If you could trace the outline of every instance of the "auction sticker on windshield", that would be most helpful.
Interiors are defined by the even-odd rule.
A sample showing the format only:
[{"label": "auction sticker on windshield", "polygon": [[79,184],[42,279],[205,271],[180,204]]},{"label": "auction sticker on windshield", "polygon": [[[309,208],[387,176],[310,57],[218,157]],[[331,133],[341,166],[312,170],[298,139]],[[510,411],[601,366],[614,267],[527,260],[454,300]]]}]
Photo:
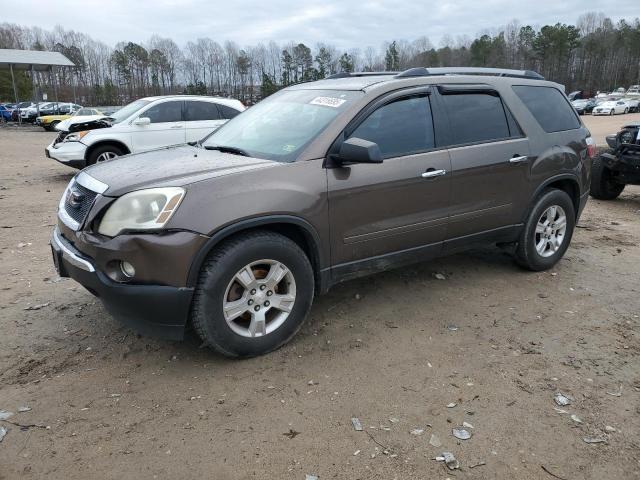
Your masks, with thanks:
[{"label": "auction sticker on windshield", "polygon": [[325,97],[321,96],[317,97],[310,101],[310,104],[314,105],[318,105],[331,107],[336,108],[340,107],[347,100],[338,98],[330,97]]}]

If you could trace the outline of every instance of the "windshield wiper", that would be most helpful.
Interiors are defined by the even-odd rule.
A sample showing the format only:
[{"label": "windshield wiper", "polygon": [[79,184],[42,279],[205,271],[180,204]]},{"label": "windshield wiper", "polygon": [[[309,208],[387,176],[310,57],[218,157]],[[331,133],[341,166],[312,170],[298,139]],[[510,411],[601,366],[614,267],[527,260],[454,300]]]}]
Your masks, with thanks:
[{"label": "windshield wiper", "polygon": [[215,150],[220,151],[225,153],[229,153],[237,155],[246,156],[251,156],[244,150],[236,147],[230,146],[226,146],[214,145],[212,146],[205,146],[204,148],[207,150]]}]

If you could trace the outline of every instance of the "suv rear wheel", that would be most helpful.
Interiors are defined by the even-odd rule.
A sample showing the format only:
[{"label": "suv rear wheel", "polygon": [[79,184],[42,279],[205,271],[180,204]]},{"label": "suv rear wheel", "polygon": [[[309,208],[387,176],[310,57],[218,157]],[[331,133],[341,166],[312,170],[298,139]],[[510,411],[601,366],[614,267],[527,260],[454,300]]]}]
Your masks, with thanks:
[{"label": "suv rear wheel", "polygon": [[568,247],[574,230],[576,217],[574,205],[567,193],[557,189],[552,189],[544,192],[537,199],[530,213],[520,238],[516,252],[517,261],[523,267],[533,271],[539,271],[551,268],[561,259]]},{"label": "suv rear wheel", "polygon": [[195,291],[191,317],[194,328],[204,342],[218,352],[231,357],[250,357],[267,353],[278,348],[294,336],[301,327],[310,309],[314,293],[314,279],[312,267],[306,255],[298,245],[286,237],[272,232],[260,231],[242,235],[224,243],[210,254],[201,270],[198,284]]},{"label": "suv rear wheel", "polygon": [[592,178],[591,177],[590,195],[596,199],[605,200],[612,200],[616,198],[621,194],[625,187],[625,185],[614,181],[611,170],[605,166],[601,159],[598,157],[593,160],[591,172]]}]

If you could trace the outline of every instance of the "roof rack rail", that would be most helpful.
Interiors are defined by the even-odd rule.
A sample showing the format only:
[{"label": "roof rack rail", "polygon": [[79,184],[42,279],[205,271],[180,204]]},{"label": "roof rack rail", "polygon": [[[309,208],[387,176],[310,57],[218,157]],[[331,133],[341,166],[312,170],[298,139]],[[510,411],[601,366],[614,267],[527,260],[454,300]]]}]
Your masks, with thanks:
[{"label": "roof rack rail", "polygon": [[335,79],[355,77],[377,76],[382,75],[396,75],[396,76],[400,74],[400,72],[379,71],[377,72],[340,72],[329,76],[324,79]]},{"label": "roof rack rail", "polygon": [[530,70],[521,70],[494,68],[478,67],[438,67],[432,68],[418,67],[406,70],[396,75],[396,78],[403,78],[423,76],[444,75],[493,75],[505,77],[523,78],[527,79],[544,80],[545,78],[537,72]]}]

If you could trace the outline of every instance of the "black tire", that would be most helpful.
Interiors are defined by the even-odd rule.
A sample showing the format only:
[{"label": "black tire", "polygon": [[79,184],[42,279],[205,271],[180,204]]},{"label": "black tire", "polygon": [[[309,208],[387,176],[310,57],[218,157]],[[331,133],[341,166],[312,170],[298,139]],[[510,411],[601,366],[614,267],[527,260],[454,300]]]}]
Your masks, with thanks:
[{"label": "black tire", "polygon": [[[576,213],[572,200],[566,192],[556,189],[547,189],[535,200],[520,237],[516,251],[516,259],[521,267],[534,271],[540,271],[550,269],[562,258],[570,243],[575,226]],[[550,256],[544,257],[536,250],[536,241],[537,237],[536,226],[544,213],[552,206],[559,206],[564,210],[566,218],[566,228],[562,242],[558,250]]]},{"label": "black tire", "polygon": [[611,116],[615,114],[615,110],[613,109],[611,109],[609,113],[610,117]]},{"label": "black tire", "polygon": [[56,131],[56,126],[61,122],[59,121],[54,121],[50,123],[49,127],[50,131]]},{"label": "black tire", "polygon": [[590,195],[594,198],[601,200],[612,200],[616,198],[621,194],[625,187],[625,185],[614,181],[611,170],[605,165],[599,157],[596,157],[593,161],[591,171],[591,178]]},{"label": "black tire", "polygon": [[106,153],[111,153],[116,156],[120,156],[124,153],[121,148],[115,145],[109,144],[99,146],[92,150],[87,159],[87,165],[91,165],[95,164],[100,156]]},{"label": "black tire", "polygon": [[629,108],[625,108],[624,113],[625,114],[629,113]]},{"label": "black tire", "polygon": [[[209,254],[201,269],[192,304],[191,321],[195,331],[208,346],[225,356],[237,358],[246,358],[268,353],[278,348],[287,342],[299,331],[305,320],[310,309],[314,295],[314,276],[311,264],[305,253],[295,242],[279,234],[267,231],[256,231],[235,237],[225,242]],[[266,259],[274,260],[285,265],[293,276],[296,291],[294,304],[284,323],[272,331],[261,336],[247,337],[241,335],[232,329],[225,318],[223,310],[223,304],[228,287],[237,273],[247,265]]]}]

